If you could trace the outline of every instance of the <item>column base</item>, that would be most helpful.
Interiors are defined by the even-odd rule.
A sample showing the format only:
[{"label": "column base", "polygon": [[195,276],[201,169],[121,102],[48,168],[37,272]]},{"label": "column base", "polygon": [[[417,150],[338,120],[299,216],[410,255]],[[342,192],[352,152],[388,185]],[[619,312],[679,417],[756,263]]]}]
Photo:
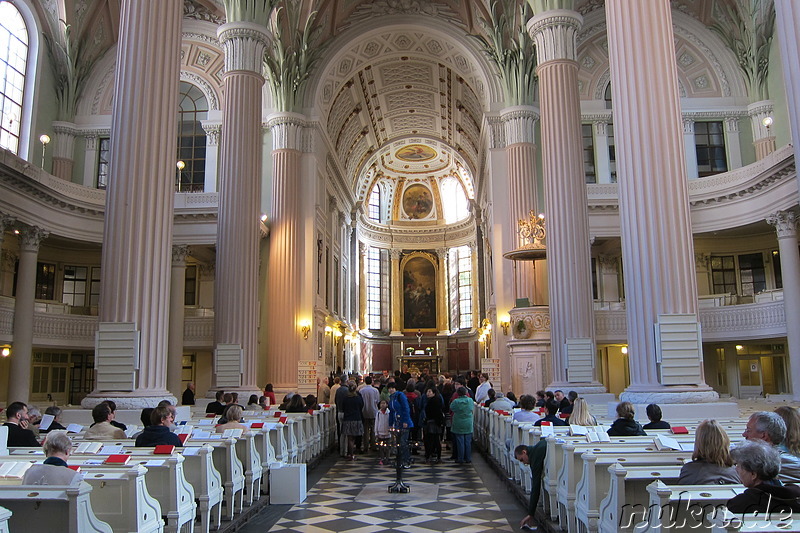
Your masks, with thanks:
[{"label": "column base", "polygon": [[81,408],[90,409],[104,401],[111,400],[115,402],[118,409],[142,409],[146,407],[156,407],[159,402],[163,400],[167,400],[174,405],[178,405],[178,399],[166,390],[161,391],[157,390],[149,390],[145,391],[119,392],[112,391],[93,392],[81,401]]},{"label": "column base", "polygon": [[655,403],[659,404],[692,403],[702,403],[717,402],[719,399],[719,394],[708,387],[682,387],[676,390],[672,390],[664,388],[653,390],[632,390],[630,387],[620,394],[620,401],[628,401],[634,404],[646,404]]},{"label": "column base", "polygon": [[389,335],[391,337],[401,337],[405,335],[400,331],[391,331]]}]

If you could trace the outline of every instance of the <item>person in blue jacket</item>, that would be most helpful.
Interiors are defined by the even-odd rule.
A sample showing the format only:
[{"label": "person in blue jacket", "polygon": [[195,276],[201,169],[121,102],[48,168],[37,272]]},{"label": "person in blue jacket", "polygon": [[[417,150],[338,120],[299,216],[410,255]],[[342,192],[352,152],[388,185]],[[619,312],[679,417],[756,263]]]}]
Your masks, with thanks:
[{"label": "person in blue jacket", "polygon": [[387,387],[389,394],[389,408],[392,414],[390,418],[390,427],[394,429],[397,433],[398,450],[397,455],[397,460],[402,468],[410,468],[410,452],[408,444],[409,430],[414,427],[411,417],[410,405],[406,396],[403,392],[397,390],[394,382],[388,382]]}]

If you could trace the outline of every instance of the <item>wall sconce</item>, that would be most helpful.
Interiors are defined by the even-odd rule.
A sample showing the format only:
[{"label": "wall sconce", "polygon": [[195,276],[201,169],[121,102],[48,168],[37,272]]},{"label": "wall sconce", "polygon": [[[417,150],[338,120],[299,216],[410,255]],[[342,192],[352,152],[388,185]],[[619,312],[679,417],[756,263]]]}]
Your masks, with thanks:
[{"label": "wall sconce", "polygon": [[770,134],[770,129],[771,125],[775,122],[772,116],[767,116],[762,119],[762,123],[763,125],[767,130],[767,135],[769,138]]},{"label": "wall sconce", "polygon": [[621,349],[621,353],[624,355],[628,354],[628,347],[626,346],[622,346]]},{"label": "wall sconce", "polygon": [[311,329],[311,325],[310,321],[306,320],[304,320],[300,322],[300,328],[303,335],[304,340],[308,340],[308,337]]},{"label": "wall sconce", "polygon": [[0,356],[5,357],[9,357],[11,354],[11,346],[9,345],[4,345],[0,346]]},{"label": "wall sconce", "polygon": [[499,324],[503,331],[503,333],[506,337],[508,335],[508,331],[510,324],[510,316],[508,315],[502,315],[499,319]]},{"label": "wall sconce", "polygon": [[46,134],[42,134],[39,138],[39,139],[42,144],[42,161],[41,168],[44,169],[45,165],[45,153],[47,144],[49,144],[51,140],[50,136]]},{"label": "wall sconce", "polygon": [[326,326],[324,330],[326,335],[331,335],[333,331],[332,327],[330,326]]}]

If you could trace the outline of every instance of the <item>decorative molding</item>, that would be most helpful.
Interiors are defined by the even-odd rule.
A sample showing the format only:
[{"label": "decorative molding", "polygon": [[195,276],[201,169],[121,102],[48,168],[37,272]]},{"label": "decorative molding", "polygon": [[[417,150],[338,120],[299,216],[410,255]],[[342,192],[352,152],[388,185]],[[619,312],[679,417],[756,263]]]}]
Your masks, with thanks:
[{"label": "decorative molding", "polygon": [[220,142],[221,138],[222,131],[222,127],[221,123],[216,123],[202,122],[201,125],[206,134],[207,142],[207,146],[218,146]]},{"label": "decorative molding", "polygon": [[49,236],[49,232],[37,226],[23,226],[19,231],[18,239],[21,251],[37,251],[42,241]]},{"label": "decorative molding", "polygon": [[180,80],[186,82],[190,83],[198,87],[202,91],[208,102],[210,111],[215,111],[220,110],[219,98],[215,89],[205,78],[195,73],[184,70],[180,70]]},{"label": "decorative molding", "polygon": [[539,65],[549,61],[558,60],[566,60],[577,61],[577,55],[576,36],[583,23],[583,17],[576,11],[559,9],[546,11],[531,18],[527,25],[528,30],[536,44],[537,56]]},{"label": "decorative molding", "polygon": [[502,110],[500,116],[504,126],[506,146],[521,143],[535,144],[535,128],[536,122],[539,118],[539,114],[533,107],[525,106],[516,106]]},{"label": "decorative molding", "polygon": [[697,271],[707,271],[710,265],[711,255],[708,253],[695,252],[694,256],[696,268]]},{"label": "decorative molding", "polygon": [[519,308],[514,308],[509,311],[512,339],[522,340],[525,339],[549,339],[550,335],[550,316],[548,307],[542,306],[541,307]]},{"label": "decorative molding", "polygon": [[264,58],[269,39],[268,29],[258,24],[247,22],[230,22],[218,27],[217,35],[225,55],[225,72],[244,71],[264,76]]},{"label": "decorative molding", "polygon": [[599,255],[597,258],[597,263],[600,268],[601,273],[606,274],[618,274],[619,262],[620,258],[616,256]]},{"label": "decorative molding", "polygon": [[189,246],[181,244],[173,244],[171,249],[172,253],[172,266],[181,267],[186,267],[186,258],[189,254]]},{"label": "decorative molding", "polygon": [[310,148],[307,129],[308,124],[304,116],[294,113],[282,113],[268,117],[267,125],[270,129],[273,141],[273,150],[283,150],[281,149],[302,151],[305,149]]},{"label": "decorative molding", "polygon": [[797,226],[799,221],[797,213],[793,211],[779,211],[768,217],[767,216],[766,222],[776,228],[777,234],[779,239],[787,238],[796,239],[797,237]]},{"label": "decorative molding", "polygon": [[225,24],[225,18],[214,13],[206,7],[196,3],[191,0],[184,0],[183,15],[184,18],[208,22],[218,25]]},{"label": "decorative molding", "polygon": [[488,115],[486,118],[487,123],[488,141],[490,149],[506,148],[505,125],[502,117],[494,115]]}]

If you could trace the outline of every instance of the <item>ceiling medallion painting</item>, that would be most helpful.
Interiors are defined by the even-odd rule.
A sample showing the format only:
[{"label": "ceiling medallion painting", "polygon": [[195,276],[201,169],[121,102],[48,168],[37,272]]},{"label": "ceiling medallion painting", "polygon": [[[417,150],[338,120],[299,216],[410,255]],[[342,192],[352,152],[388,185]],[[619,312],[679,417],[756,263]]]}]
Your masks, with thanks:
[{"label": "ceiling medallion painting", "polygon": [[423,185],[419,184],[413,184],[404,190],[402,202],[403,208],[409,219],[423,219],[429,216],[433,207],[433,201],[430,189]]},{"label": "ceiling medallion painting", "polygon": [[428,161],[438,156],[437,152],[432,148],[428,146],[420,144],[411,144],[398,150],[395,155],[400,160],[408,162],[417,162]]}]

